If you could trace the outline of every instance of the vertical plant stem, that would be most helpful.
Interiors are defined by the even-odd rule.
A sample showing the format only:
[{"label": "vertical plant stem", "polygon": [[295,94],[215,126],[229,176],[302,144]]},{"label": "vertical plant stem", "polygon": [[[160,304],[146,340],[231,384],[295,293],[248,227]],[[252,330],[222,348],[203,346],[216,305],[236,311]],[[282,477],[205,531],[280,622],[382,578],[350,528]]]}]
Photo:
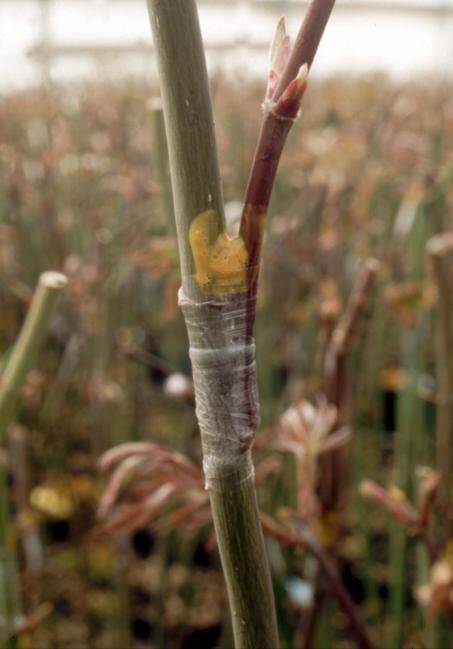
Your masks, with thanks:
[{"label": "vertical plant stem", "polygon": [[451,506],[453,495],[453,289],[452,285],[453,269],[453,233],[432,237],[428,243],[428,250],[431,260],[435,283],[437,288],[438,297],[437,310],[436,353],[437,387],[437,467],[443,476],[439,489],[439,497],[438,501],[439,509],[442,513],[442,525],[438,529],[444,543],[453,536],[453,523],[450,516],[447,526],[443,517]]},{"label": "vertical plant stem", "polygon": [[159,186],[159,194],[160,210],[165,220],[165,224],[173,224],[173,202],[169,169],[167,142],[165,132],[164,114],[163,112],[162,101],[159,97],[151,100],[149,105],[150,109],[153,141],[152,142],[152,158],[153,168],[157,182]]},{"label": "vertical plant stem", "polygon": [[[436,338],[437,407],[436,458],[437,468],[441,473],[442,477],[438,492],[437,507],[438,511],[436,533],[439,542],[444,548],[453,536],[453,526],[452,517],[444,515],[451,509],[453,498],[453,288],[451,282],[453,275],[453,232],[432,237],[428,242],[427,249],[430,256],[438,297],[437,309]],[[451,646],[453,639],[452,625],[444,615],[438,615],[434,622],[433,637],[434,649]]]},{"label": "vertical plant stem", "polygon": [[3,464],[0,468],[0,646],[10,649],[14,646],[13,636],[14,628],[22,621],[22,614],[19,593],[17,568],[14,554],[13,541],[9,521],[9,501],[7,487],[7,475],[6,468]]},{"label": "vertical plant stem", "polygon": [[[156,97],[150,101],[153,142],[153,167],[160,190],[160,207],[167,226],[174,230],[174,209],[169,164],[169,160],[163,105],[161,97]],[[161,535],[158,542],[158,552],[160,559],[160,582],[166,583],[169,565],[169,535]],[[165,601],[165,591],[160,589],[158,605],[159,617],[163,616]],[[165,628],[162,623],[159,627],[157,640],[160,645],[166,645]],[[170,374],[171,369],[165,373]]]},{"label": "vertical plant stem", "polygon": [[[20,391],[30,370],[34,366],[40,346],[46,334],[48,326],[59,291],[66,286],[67,281],[65,276],[55,272],[48,272],[41,275],[27,316],[18,338],[8,359],[0,384],[0,443],[4,444],[8,427],[15,417],[17,405],[20,397]],[[20,613],[13,536],[9,520],[9,501],[7,487],[7,471],[5,463],[0,463],[0,616],[0,646],[8,646]]]},{"label": "vertical plant stem", "polygon": [[115,589],[116,598],[113,624],[115,631],[115,638],[117,642],[117,646],[123,649],[128,649],[132,646],[131,629],[131,607],[128,578],[130,563],[130,557],[129,546],[126,538],[122,537],[115,540],[115,552],[116,552],[114,573]]},{"label": "vertical plant stem", "polygon": [[[166,126],[182,276],[182,306],[189,334],[198,416],[202,438],[205,470],[220,553],[232,614],[236,647],[275,649],[278,645],[274,601],[257,506],[250,449],[253,430],[256,426],[257,396],[254,387],[254,342],[245,337],[244,319],[247,313],[241,269],[234,278],[213,272],[209,265],[213,247],[224,245],[227,257],[230,251],[227,241],[222,236],[224,229],[224,213],[206,68],[195,2],[191,0],[148,0],[151,23],[158,60]],[[235,394],[242,403],[239,418],[236,411]]]},{"label": "vertical plant stem", "polygon": [[[425,319],[422,312],[415,314],[405,327],[400,337],[401,365],[405,371],[407,378],[403,387],[398,393],[394,463],[395,483],[408,498],[412,497],[414,477],[414,466],[421,460],[426,448],[426,427],[424,402],[419,395],[417,386],[423,369],[423,340]],[[406,632],[407,610],[407,598],[410,588],[408,567],[414,546],[409,541],[406,530],[400,525],[392,523],[390,535],[390,606],[389,613],[391,622],[390,629],[390,645],[398,649],[404,646]],[[406,278],[418,283],[422,281],[428,222],[425,214],[417,208],[411,226],[395,244],[400,247],[404,262]]]},{"label": "vertical plant stem", "polygon": [[54,272],[46,272],[41,275],[27,316],[19,336],[14,346],[5,368],[0,386],[0,443],[4,443],[7,428],[15,416],[15,411],[20,395],[20,390],[26,378],[28,373],[35,363],[37,354],[46,334],[48,326],[59,291],[66,286],[67,281],[64,275]]},{"label": "vertical plant stem", "polygon": [[[358,275],[346,308],[333,332],[326,351],[324,366],[324,390],[328,401],[337,407],[337,427],[348,425],[350,416],[350,378],[348,374],[348,359],[351,352],[357,327],[361,317],[366,307],[368,298],[373,289],[379,266],[378,260],[370,258],[364,264]],[[347,487],[348,467],[348,452],[345,447],[334,451],[321,461],[322,470],[321,501],[326,512],[334,513],[335,519],[344,506]]]},{"label": "vertical plant stem", "polygon": [[24,609],[30,611],[37,609],[42,599],[43,589],[43,568],[44,550],[39,527],[30,509],[29,501],[30,483],[30,470],[29,441],[26,429],[19,425],[11,425],[8,431],[10,469],[13,485],[13,496],[16,512],[16,518],[19,522],[18,535],[23,554],[26,574],[26,590],[23,603]]},{"label": "vertical plant stem", "polygon": [[[417,382],[422,361],[420,335],[420,324],[404,332],[402,343],[402,363],[408,374],[407,384],[398,395],[397,418],[397,447],[395,453],[395,477],[397,486],[410,497],[412,489],[412,473],[416,456],[416,444],[424,430],[423,411],[423,403],[417,392]],[[390,597],[390,613],[392,624],[391,646],[397,649],[404,646],[406,614],[406,604],[408,589],[408,558],[409,544],[406,530],[399,523],[393,523],[391,528],[390,551],[391,590]]]},{"label": "vertical plant stem", "polygon": [[[348,373],[348,361],[358,324],[367,304],[368,298],[373,288],[380,263],[372,257],[365,262],[358,275],[345,310],[334,329],[327,347],[323,367],[323,388],[328,401],[337,408],[337,428],[349,424],[350,394],[350,383]],[[342,532],[342,516],[346,503],[349,455],[347,448],[339,448],[320,458],[319,483],[320,500],[324,519],[329,526],[333,526],[333,533],[329,549],[338,563],[336,548]],[[310,613],[314,617],[311,629],[312,633],[318,625],[316,619],[321,614],[322,620],[328,618],[330,606],[326,605],[323,612],[321,607],[315,608],[314,604]],[[314,588],[322,588],[322,575],[319,575]]]}]

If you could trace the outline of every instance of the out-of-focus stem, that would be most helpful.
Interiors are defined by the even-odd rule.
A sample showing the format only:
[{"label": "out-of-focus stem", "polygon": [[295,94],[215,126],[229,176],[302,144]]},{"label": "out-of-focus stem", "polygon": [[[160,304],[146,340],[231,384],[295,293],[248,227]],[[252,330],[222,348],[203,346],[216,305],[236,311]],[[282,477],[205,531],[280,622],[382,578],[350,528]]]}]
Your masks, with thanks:
[{"label": "out-of-focus stem", "polygon": [[[30,370],[35,364],[38,351],[44,339],[58,294],[66,285],[67,281],[64,275],[53,272],[48,272],[41,275],[28,313],[18,338],[8,359],[0,384],[0,443],[4,443],[8,426],[14,419],[21,389]],[[9,520],[9,501],[7,487],[7,466],[0,462],[0,646],[5,647],[10,646],[15,627],[20,620],[20,611],[13,537]]]},{"label": "out-of-focus stem", "polygon": [[[346,308],[333,332],[325,354],[323,379],[324,385],[324,391],[329,402],[337,407],[337,427],[347,425],[349,418],[350,384],[347,369],[348,358],[351,351],[358,324],[367,304],[369,296],[372,291],[379,268],[379,263],[376,259],[370,258],[365,262],[358,275]],[[325,511],[340,509],[344,503],[347,477],[347,448],[342,448],[334,451],[321,460],[322,468],[321,502]]]},{"label": "out-of-focus stem", "polygon": [[152,143],[152,158],[153,168],[159,188],[159,196],[160,208],[166,224],[173,224],[173,211],[174,213],[169,167],[167,142],[165,132],[164,114],[161,97],[156,97],[149,102],[153,140]]},{"label": "out-of-focus stem", "polygon": [[[408,373],[408,383],[398,395],[397,418],[397,444],[395,452],[395,478],[397,486],[410,497],[411,496],[413,479],[412,471],[416,455],[416,445],[423,431],[423,403],[418,394],[416,386],[422,362],[420,338],[420,325],[416,325],[413,329],[405,331],[402,343],[402,362]],[[390,543],[390,564],[391,578],[390,609],[389,613],[392,623],[390,643],[397,649],[404,645],[406,610],[406,600],[408,589],[407,577],[408,555],[408,539],[406,530],[400,524],[392,523]]]},{"label": "out-of-focus stem", "polygon": [[[445,514],[451,510],[453,495],[453,337],[453,231],[435,236],[428,241],[427,248],[431,260],[434,278],[438,293],[436,339],[437,402],[437,468],[441,473],[437,504],[439,513],[436,535],[443,546],[453,537],[453,524],[451,516]],[[453,638],[452,626],[445,616],[439,615],[434,622],[433,637],[435,649],[450,646]]]},{"label": "out-of-focus stem", "polygon": [[[349,416],[350,387],[347,370],[348,357],[351,351],[357,326],[367,303],[369,295],[372,291],[379,268],[379,262],[371,257],[363,265],[354,284],[346,309],[332,332],[326,351],[323,366],[323,389],[327,398],[337,409],[337,427],[348,424]],[[339,515],[345,504],[348,474],[348,448],[336,449],[320,458],[319,474],[321,478],[319,486],[320,500],[324,518],[337,521],[331,549],[333,552],[341,534],[341,519]],[[322,606],[313,605],[310,613],[311,623],[307,628],[307,635],[304,646],[309,646],[322,608]],[[314,588],[319,591],[322,585],[323,574],[318,573]]]},{"label": "out-of-focus stem", "polygon": [[27,317],[9,358],[1,379],[0,388],[0,443],[4,442],[7,428],[15,416],[15,411],[20,395],[20,390],[30,370],[34,365],[39,348],[45,336],[58,293],[67,285],[67,278],[63,275],[54,271],[41,274]]},{"label": "out-of-focus stem", "polygon": [[13,494],[20,527],[20,534],[27,572],[34,587],[27,594],[33,603],[33,607],[39,604],[39,597],[36,592],[39,588],[38,579],[43,569],[43,548],[38,527],[29,508],[29,498],[30,482],[29,475],[30,463],[27,432],[23,427],[17,425],[10,427],[8,432],[10,465],[13,479]]},{"label": "out-of-focus stem", "polygon": [[343,584],[334,562],[329,557],[310,529],[301,522],[296,522],[297,534],[278,527],[269,517],[262,515],[263,526],[266,533],[275,538],[284,545],[288,547],[305,547],[316,559],[342,609],[347,617],[359,649],[371,649],[371,644],[352,598]]},{"label": "out-of-focus stem", "polygon": [[439,530],[444,542],[453,535],[453,523],[450,517],[446,525],[443,517],[451,506],[453,495],[453,232],[433,237],[428,242],[427,249],[430,256],[438,295],[437,310],[436,350],[437,390],[437,467],[443,475],[439,486],[438,499],[439,508],[442,513],[442,524]]}]

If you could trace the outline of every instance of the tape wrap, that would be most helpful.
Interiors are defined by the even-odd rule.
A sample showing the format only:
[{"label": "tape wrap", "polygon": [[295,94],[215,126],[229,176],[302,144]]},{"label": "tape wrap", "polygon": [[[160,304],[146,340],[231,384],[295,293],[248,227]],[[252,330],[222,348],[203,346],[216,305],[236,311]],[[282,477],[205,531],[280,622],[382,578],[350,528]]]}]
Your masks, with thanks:
[{"label": "tape wrap", "polygon": [[202,302],[191,301],[180,288],[179,304],[184,314],[189,337],[196,405],[196,412],[201,434],[203,450],[203,465],[207,488],[217,489],[224,482],[238,483],[248,478],[254,472],[250,451],[259,421],[259,413],[254,340],[247,327],[248,314],[254,310],[246,293],[233,295],[212,297]]}]

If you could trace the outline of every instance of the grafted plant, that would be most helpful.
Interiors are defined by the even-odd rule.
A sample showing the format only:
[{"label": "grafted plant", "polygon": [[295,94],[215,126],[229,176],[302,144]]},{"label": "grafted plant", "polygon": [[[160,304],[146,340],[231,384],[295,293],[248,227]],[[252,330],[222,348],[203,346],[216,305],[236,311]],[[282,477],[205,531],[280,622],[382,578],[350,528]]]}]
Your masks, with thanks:
[{"label": "grafted plant", "polygon": [[168,144],[182,278],[179,300],[188,329],[198,420],[202,439],[204,471],[231,608],[235,641],[238,647],[277,647],[278,642],[274,602],[256,500],[251,449],[259,418],[253,331],[255,318],[257,286],[265,218],[280,157],[286,138],[298,114],[307,83],[307,75],[335,0],[315,0],[311,2],[292,51],[284,20],[280,20],[271,50],[271,62],[261,130],[247,188],[239,236],[231,239],[226,232],[223,203],[206,69],[195,0],[147,0],[158,61]]}]

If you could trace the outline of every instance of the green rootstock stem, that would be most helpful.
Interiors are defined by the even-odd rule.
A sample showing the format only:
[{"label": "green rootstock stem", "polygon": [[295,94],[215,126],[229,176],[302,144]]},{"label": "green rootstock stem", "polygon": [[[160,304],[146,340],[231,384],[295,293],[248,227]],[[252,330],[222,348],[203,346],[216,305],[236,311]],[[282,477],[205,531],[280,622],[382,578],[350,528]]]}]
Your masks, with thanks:
[{"label": "green rootstock stem", "polygon": [[279,646],[275,630],[275,615],[273,598],[269,597],[271,586],[258,511],[253,477],[238,474],[239,485],[224,491],[211,490],[210,495],[214,521],[231,608],[234,635],[236,647],[254,649],[264,647],[275,648]]},{"label": "green rootstock stem", "polygon": [[[214,432],[207,425],[201,426],[205,465],[207,453],[210,457],[209,472],[210,496],[218,543],[231,609],[236,647],[270,649],[278,648],[278,638],[274,602],[252,475],[250,454],[245,447],[243,459],[235,469],[232,462],[227,473],[219,442],[220,418],[225,415],[224,439],[234,438],[237,432],[228,411],[236,405],[228,403],[227,388],[241,394],[240,387],[234,384],[234,363],[227,361],[230,353],[233,361],[238,360],[246,341],[230,346],[231,330],[223,323],[220,302],[226,309],[228,300],[214,299],[197,282],[195,265],[190,243],[189,232],[191,225],[198,216],[210,213],[208,237],[214,240],[224,231],[223,205],[206,68],[195,2],[191,0],[148,0],[151,23],[158,60],[168,145],[182,278],[182,288],[186,305],[183,311],[188,325],[191,347],[215,364],[216,354],[226,358],[224,382],[217,363],[216,380],[210,382],[192,359],[199,421],[203,418],[213,422]],[[230,321],[230,325],[238,317],[242,322],[246,314],[241,307]],[[250,394],[250,411],[257,410],[256,395]],[[253,346],[250,342],[246,351],[250,357]],[[239,299],[244,308],[247,302]]]}]

